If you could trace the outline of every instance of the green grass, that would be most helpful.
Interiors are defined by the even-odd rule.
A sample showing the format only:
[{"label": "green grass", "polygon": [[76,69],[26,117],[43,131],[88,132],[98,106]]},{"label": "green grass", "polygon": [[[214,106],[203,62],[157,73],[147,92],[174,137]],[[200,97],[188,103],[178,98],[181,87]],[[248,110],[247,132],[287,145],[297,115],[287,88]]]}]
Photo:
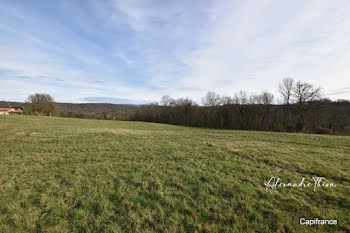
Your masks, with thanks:
[{"label": "green grass", "polygon": [[[350,137],[203,129],[149,123],[88,120],[47,117],[13,116],[0,116],[0,232],[7,232],[350,232]],[[279,177],[284,181],[300,182],[303,177],[310,181],[312,176],[324,176],[328,182],[336,183],[337,187],[319,190],[315,192],[311,189],[300,190],[292,188],[265,191],[264,185],[272,176]],[[300,226],[298,220],[302,217],[309,219],[338,219],[338,226]]]}]

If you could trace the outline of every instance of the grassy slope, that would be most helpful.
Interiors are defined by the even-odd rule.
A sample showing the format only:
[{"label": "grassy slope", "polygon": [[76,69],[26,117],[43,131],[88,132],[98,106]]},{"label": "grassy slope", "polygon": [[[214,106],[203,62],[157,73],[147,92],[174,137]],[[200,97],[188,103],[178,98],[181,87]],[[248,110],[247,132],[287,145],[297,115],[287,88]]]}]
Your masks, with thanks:
[{"label": "grassy slope", "polygon": [[[349,209],[350,205],[350,137],[345,137],[259,132],[200,129],[149,123],[106,121],[24,116],[1,116],[0,124],[0,231],[5,232],[39,231],[46,232],[80,232],[84,231],[99,232],[167,232],[181,231],[234,232],[269,232],[350,231]],[[339,186],[332,189],[309,190],[285,189],[265,191],[263,184],[272,176],[277,176],[286,181],[300,182],[303,176],[310,180],[313,175],[324,177]],[[299,217],[329,219],[338,219],[339,225],[306,227],[298,225]]]}]

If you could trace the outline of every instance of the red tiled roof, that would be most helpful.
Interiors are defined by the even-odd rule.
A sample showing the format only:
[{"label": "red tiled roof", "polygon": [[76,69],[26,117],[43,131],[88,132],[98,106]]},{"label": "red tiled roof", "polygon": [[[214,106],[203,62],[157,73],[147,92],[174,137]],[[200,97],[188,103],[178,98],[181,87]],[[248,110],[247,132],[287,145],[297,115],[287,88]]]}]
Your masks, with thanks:
[{"label": "red tiled roof", "polygon": [[6,111],[10,112],[8,111],[13,112],[22,112],[22,110],[21,109],[9,108],[0,108],[0,111]]}]

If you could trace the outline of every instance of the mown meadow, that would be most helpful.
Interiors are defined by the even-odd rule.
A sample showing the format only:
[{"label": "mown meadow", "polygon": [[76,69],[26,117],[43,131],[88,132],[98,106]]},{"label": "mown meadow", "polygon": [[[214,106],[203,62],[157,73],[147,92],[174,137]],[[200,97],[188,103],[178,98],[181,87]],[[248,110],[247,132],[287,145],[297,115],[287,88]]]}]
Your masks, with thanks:
[{"label": "mown meadow", "polygon": [[[0,232],[7,232],[350,232],[350,137],[246,131],[203,129],[152,123],[94,120],[29,116],[0,116]],[[301,190],[294,188],[266,189],[264,185],[271,177],[279,177],[282,181],[299,183],[303,177],[311,183],[314,176],[322,177],[338,186],[331,188],[320,188],[315,191],[311,188]],[[338,219],[338,225],[303,226],[299,224],[299,218]]]}]

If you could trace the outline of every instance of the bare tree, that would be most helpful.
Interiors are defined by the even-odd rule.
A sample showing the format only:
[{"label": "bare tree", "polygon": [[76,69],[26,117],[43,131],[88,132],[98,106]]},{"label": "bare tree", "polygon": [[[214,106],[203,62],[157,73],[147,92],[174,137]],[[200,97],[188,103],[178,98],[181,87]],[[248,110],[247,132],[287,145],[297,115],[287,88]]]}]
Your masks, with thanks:
[{"label": "bare tree", "polygon": [[165,106],[169,106],[174,104],[175,102],[175,100],[168,95],[166,95],[162,97],[161,102],[160,100],[161,105]]},{"label": "bare tree", "polygon": [[260,96],[260,100],[264,107],[264,119],[266,119],[266,130],[269,130],[269,118],[271,109],[274,99],[274,95],[266,91],[264,91]]},{"label": "bare tree", "polygon": [[220,96],[214,92],[208,92],[204,98],[202,100],[203,105],[206,106],[211,107],[220,105]]},{"label": "bare tree", "polygon": [[232,117],[232,113],[234,101],[230,96],[222,96],[219,101],[220,101],[220,104],[218,105],[221,105],[219,113],[219,117],[222,118],[222,123],[224,128],[228,128],[227,129],[232,127],[233,120]]},{"label": "bare tree", "polygon": [[210,92],[208,92],[202,99],[202,104],[207,107],[206,110],[208,117],[209,126],[212,127],[217,123],[215,122],[219,122],[220,120],[217,116],[218,109],[217,108],[220,104],[220,96],[214,92],[212,91]]},{"label": "bare tree", "polygon": [[294,79],[290,78],[286,78],[282,80],[282,81],[279,85],[279,91],[283,99],[283,103],[288,105],[290,104],[292,100],[292,96],[294,83]]},{"label": "bare tree", "polygon": [[261,95],[258,95],[254,93],[251,93],[249,96],[249,104],[253,105],[257,105],[262,104],[261,97]]},{"label": "bare tree", "polygon": [[180,98],[176,100],[175,105],[176,107],[179,111],[180,122],[185,125],[190,125],[191,121],[192,111],[193,111],[193,107],[196,106],[196,103],[189,98],[187,97],[185,98]]},{"label": "bare tree", "polygon": [[247,112],[248,96],[246,92],[244,91],[239,91],[239,93],[235,93],[234,98],[234,105],[235,103],[238,107],[239,117],[238,116],[239,125],[240,129],[245,129],[246,127],[247,117]]},{"label": "bare tree", "polygon": [[53,97],[47,94],[43,94],[37,93],[36,94],[28,96],[27,101],[31,106],[31,110],[36,113],[38,114],[39,113],[47,115],[51,115],[50,116],[56,113],[58,109]]},{"label": "bare tree", "polygon": [[293,101],[293,89],[295,81],[291,78],[286,78],[282,80],[282,81],[279,85],[279,92],[282,98],[282,102],[283,106],[282,111],[283,109],[283,124],[284,130],[290,131],[287,129],[290,121],[290,113],[291,107],[290,105]]},{"label": "bare tree", "polygon": [[239,101],[239,102],[241,105],[245,105],[248,104],[248,96],[246,92],[244,91],[240,91],[238,95]]},{"label": "bare tree", "polygon": [[296,101],[297,106],[297,110],[299,118],[298,126],[298,130],[302,130],[304,128],[305,122],[305,116],[307,108],[311,108],[315,101],[319,99],[321,90],[320,87],[315,87],[311,84],[304,82],[298,81],[293,87],[292,94]]},{"label": "bare tree", "polygon": [[313,85],[306,82],[303,82],[299,81],[294,85],[293,90],[293,95],[295,98],[297,103],[300,104],[310,103],[311,102],[319,99],[320,97],[320,93],[321,89],[320,87],[316,88]]},{"label": "bare tree", "polygon": [[230,105],[234,103],[234,100],[229,96],[222,96],[219,100],[219,105]]},{"label": "bare tree", "polygon": [[260,96],[261,103],[264,105],[270,106],[272,105],[274,100],[274,96],[273,94],[266,91],[264,91]]}]

